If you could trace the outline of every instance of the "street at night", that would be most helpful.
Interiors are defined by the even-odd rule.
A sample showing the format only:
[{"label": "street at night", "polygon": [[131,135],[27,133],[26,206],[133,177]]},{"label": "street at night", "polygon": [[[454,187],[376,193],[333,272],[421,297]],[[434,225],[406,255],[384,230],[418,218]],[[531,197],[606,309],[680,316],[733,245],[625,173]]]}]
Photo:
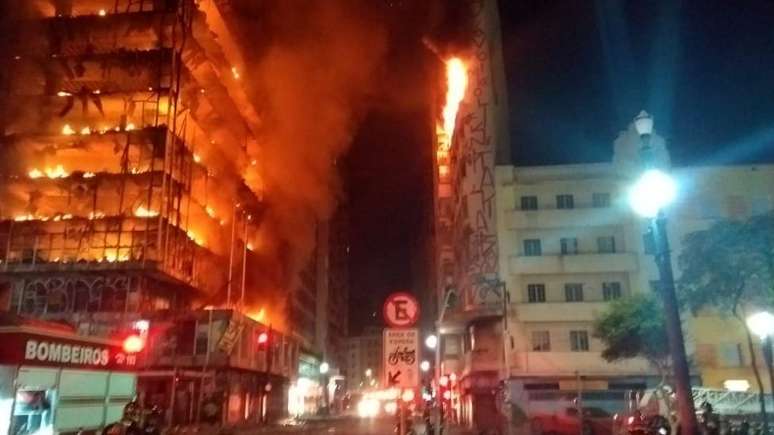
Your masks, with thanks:
[{"label": "street at night", "polygon": [[0,435],[774,435],[774,1],[763,0],[0,0],[0,369]]}]

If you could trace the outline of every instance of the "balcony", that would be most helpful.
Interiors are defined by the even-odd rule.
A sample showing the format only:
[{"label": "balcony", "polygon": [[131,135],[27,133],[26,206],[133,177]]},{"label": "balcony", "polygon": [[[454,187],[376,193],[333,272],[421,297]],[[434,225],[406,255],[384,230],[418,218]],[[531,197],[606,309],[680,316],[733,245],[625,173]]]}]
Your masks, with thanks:
[{"label": "balcony", "polygon": [[549,209],[529,210],[512,210],[508,215],[508,228],[512,230],[565,228],[570,227],[597,226],[617,225],[622,223],[627,216],[622,210],[612,207],[604,208]]},{"label": "balcony", "polygon": [[623,375],[655,375],[654,369],[644,359],[631,359],[613,363],[609,363],[602,359],[598,352],[518,352],[511,355],[511,374],[519,374],[539,376],[574,376],[578,374],[583,376],[596,375],[608,376]]},{"label": "balcony", "polygon": [[546,303],[518,304],[511,306],[516,308],[516,318],[521,322],[542,322],[551,321],[574,322],[589,322],[594,320],[607,306],[607,302],[548,302]]},{"label": "balcony", "polygon": [[621,253],[562,255],[525,256],[511,256],[510,261],[510,274],[559,274],[584,273],[631,272],[638,270],[637,259],[635,253]]}]

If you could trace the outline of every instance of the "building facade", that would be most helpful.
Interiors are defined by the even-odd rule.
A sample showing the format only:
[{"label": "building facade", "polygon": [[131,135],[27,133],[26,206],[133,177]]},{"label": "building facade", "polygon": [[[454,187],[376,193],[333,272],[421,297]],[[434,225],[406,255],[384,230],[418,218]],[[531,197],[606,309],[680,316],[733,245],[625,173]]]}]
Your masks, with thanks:
[{"label": "building facade", "polygon": [[[440,337],[440,374],[456,374],[459,381],[454,410],[464,424],[482,429],[524,424],[530,411],[550,403],[569,404],[583,390],[583,400],[611,409],[621,408],[627,390],[647,388],[659,380],[656,370],[643,360],[634,359],[611,364],[601,359],[602,344],[593,337],[593,323],[610,301],[658,286],[654,258],[646,253],[642,237],[647,223],[632,212],[627,203],[628,190],[643,169],[639,159],[640,139],[631,125],[614,141],[614,150],[608,162],[531,167],[515,166],[508,155],[511,146],[507,133],[507,101],[496,1],[472,1],[476,34],[471,54],[459,53],[467,69],[467,86],[450,129],[438,126],[435,144],[433,214],[434,220],[432,264],[435,278],[430,290],[438,304],[434,320]],[[668,211],[675,273],[679,276],[678,259],[684,236],[723,217],[738,218],[772,209],[772,165],[714,167],[672,167],[681,188],[678,201]],[[688,353],[694,356],[693,381],[721,389],[727,380],[744,380],[754,385],[744,333],[734,321],[706,313],[685,319]],[[670,166],[669,152],[663,139],[653,135],[654,156],[662,166]],[[450,106],[439,107],[438,125]],[[500,406],[508,401],[518,410]]]},{"label": "building facade", "polygon": [[[224,2],[181,0],[141,1],[134,0],[27,1],[3,15],[3,26],[2,93],[6,102],[0,110],[0,153],[4,162],[0,167],[0,308],[20,316],[69,322],[80,334],[107,337],[123,336],[141,325],[154,349],[147,356],[137,389],[142,400],[164,407],[168,423],[183,424],[201,420],[206,396],[214,404],[213,417],[228,422],[261,418],[261,408],[274,407],[278,417],[287,407],[261,401],[270,387],[279,398],[287,394],[287,379],[296,375],[286,361],[298,355],[298,342],[274,331],[277,365],[239,360],[251,349],[254,332],[268,327],[239,313],[262,304],[263,296],[252,290],[247,272],[257,268],[257,233],[264,208],[258,140],[261,122],[244,88],[245,64],[229,25],[235,12]],[[225,311],[200,310],[216,304]],[[269,318],[280,311],[269,306]]]},{"label": "building facade", "polygon": [[351,392],[380,387],[380,380],[382,379],[383,367],[383,337],[381,328],[367,327],[361,335],[349,337],[346,341],[346,367],[344,372],[347,382],[347,389]]},{"label": "building facade", "polygon": [[[570,404],[581,390],[584,403],[612,410],[622,409],[627,391],[645,389],[660,381],[657,371],[644,359],[632,359],[609,364],[600,356],[604,345],[593,337],[593,323],[611,301],[639,292],[649,292],[658,287],[658,274],[653,257],[646,251],[643,239],[647,223],[630,210],[627,192],[642,170],[637,155],[642,142],[631,124],[614,142],[614,154],[609,162],[528,167],[503,165],[496,167],[497,240],[501,289],[508,295],[501,311],[475,318],[455,317],[455,310],[442,326],[457,323],[458,333],[444,335],[444,370],[462,374],[460,414],[464,423],[486,426],[489,416],[475,415],[484,412],[465,380],[486,368],[507,380],[503,390],[521,417],[555,403]],[[678,261],[686,235],[707,228],[719,219],[741,219],[773,210],[774,200],[769,188],[774,180],[774,164],[703,167],[671,167],[671,172],[680,187],[677,201],[667,211],[675,274],[679,281],[680,270]],[[694,385],[722,389],[730,383],[756,386],[744,330],[738,321],[720,313],[702,312],[695,316],[686,315],[684,323],[688,352],[694,362],[692,372]],[[656,157],[663,165],[669,165],[669,154],[664,141],[656,135],[652,139]],[[526,418],[511,420],[511,425],[527,424]],[[758,352],[759,367],[765,367]],[[503,317],[507,322],[503,334]]]}]

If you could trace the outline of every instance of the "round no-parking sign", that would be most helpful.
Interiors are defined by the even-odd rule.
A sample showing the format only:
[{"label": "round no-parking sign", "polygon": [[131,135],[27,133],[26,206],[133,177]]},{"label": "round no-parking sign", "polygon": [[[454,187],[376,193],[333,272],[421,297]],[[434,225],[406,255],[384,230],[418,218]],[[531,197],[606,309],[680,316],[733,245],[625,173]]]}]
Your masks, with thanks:
[{"label": "round no-parking sign", "polygon": [[416,298],[411,294],[404,292],[397,292],[390,295],[386,300],[383,307],[383,314],[385,322],[391,327],[399,328],[412,327],[417,321],[420,313],[419,304]]}]

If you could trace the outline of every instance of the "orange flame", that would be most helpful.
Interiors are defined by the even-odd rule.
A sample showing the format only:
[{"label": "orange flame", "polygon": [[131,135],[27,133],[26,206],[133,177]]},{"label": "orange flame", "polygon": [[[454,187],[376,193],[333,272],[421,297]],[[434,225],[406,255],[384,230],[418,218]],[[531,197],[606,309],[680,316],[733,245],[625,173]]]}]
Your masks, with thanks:
[{"label": "orange flame", "polygon": [[248,317],[260,323],[263,323],[266,318],[266,312],[264,308],[260,308],[259,310],[255,311],[251,311],[246,314],[247,316]]},{"label": "orange flame", "polygon": [[463,100],[468,83],[467,70],[466,66],[460,58],[454,57],[446,62],[447,87],[446,102],[442,112],[443,120],[443,132],[448,136],[448,147],[452,142],[452,137],[454,133],[457,114],[461,100]]}]

